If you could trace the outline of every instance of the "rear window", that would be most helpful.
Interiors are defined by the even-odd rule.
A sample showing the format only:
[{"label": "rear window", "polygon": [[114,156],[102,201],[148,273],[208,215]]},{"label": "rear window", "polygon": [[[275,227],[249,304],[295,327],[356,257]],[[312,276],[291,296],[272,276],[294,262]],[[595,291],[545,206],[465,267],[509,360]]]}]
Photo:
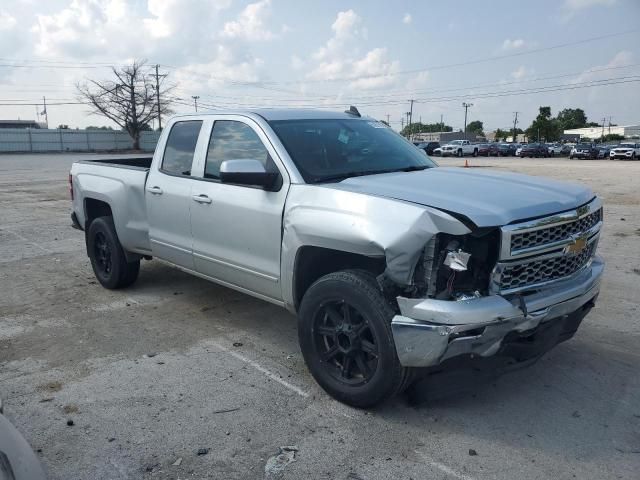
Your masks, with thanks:
[{"label": "rear window", "polygon": [[202,123],[202,121],[183,121],[174,124],[169,134],[166,145],[163,159],[161,167],[161,171],[174,175],[190,175],[196,146]]}]

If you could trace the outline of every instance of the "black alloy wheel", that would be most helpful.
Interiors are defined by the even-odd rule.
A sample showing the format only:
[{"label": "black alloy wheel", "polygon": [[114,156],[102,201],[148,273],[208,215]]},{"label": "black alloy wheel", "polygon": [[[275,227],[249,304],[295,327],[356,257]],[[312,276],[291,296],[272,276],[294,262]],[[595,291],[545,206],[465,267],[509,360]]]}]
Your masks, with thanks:
[{"label": "black alloy wheel", "polygon": [[353,386],[364,384],[370,381],[377,368],[378,355],[378,341],[368,322],[364,317],[354,306],[343,300],[333,300],[325,303],[318,308],[313,323],[314,343],[317,353],[320,357],[327,372],[336,380]]},{"label": "black alloy wheel", "polygon": [[103,276],[110,276],[112,269],[112,252],[106,237],[103,232],[98,232],[94,238],[94,255],[96,267]]}]

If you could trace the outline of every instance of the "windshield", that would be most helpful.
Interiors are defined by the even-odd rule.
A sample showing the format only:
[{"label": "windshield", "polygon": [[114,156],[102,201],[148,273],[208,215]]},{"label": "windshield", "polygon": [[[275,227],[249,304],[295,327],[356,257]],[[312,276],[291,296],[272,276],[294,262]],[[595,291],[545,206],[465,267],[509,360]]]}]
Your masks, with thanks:
[{"label": "windshield", "polygon": [[423,151],[417,148],[379,121],[362,119],[311,119],[307,120],[282,120],[269,122],[281,141],[306,182],[313,183],[328,181],[337,181],[349,177],[398,171],[420,170],[437,166]]}]

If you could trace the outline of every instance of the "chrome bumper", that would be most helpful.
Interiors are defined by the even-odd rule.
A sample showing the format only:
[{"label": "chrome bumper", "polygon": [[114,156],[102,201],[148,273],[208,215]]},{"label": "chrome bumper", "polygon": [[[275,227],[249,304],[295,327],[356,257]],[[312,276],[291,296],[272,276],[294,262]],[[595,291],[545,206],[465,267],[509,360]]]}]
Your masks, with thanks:
[{"label": "chrome bumper", "polygon": [[522,332],[536,328],[540,324],[572,313],[598,296],[604,263],[600,257],[595,256],[590,265],[569,279],[559,281],[543,289],[522,297],[512,297],[493,295],[465,301],[449,301],[429,299],[413,299],[398,297],[398,302],[401,313],[392,319],[392,330],[397,353],[401,364],[407,367],[424,367],[436,365],[449,358],[465,354],[474,354],[486,357],[496,354],[508,332]]}]

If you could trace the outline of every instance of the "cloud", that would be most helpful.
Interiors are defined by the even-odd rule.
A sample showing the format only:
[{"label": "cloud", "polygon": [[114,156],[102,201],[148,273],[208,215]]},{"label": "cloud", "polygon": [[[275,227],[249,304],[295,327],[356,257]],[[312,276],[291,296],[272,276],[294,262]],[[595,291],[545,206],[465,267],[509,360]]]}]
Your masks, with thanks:
[{"label": "cloud", "polygon": [[577,10],[581,10],[589,8],[596,6],[604,6],[608,7],[616,4],[618,0],[565,0],[564,5],[563,5],[565,9],[574,11]]},{"label": "cloud", "polygon": [[525,42],[523,39],[519,38],[520,39],[505,39],[502,45],[502,49],[506,51],[519,49],[524,47],[525,46]]},{"label": "cloud", "polygon": [[14,29],[12,28],[16,25],[17,21],[14,17],[9,14],[4,12],[0,12],[0,31]]},{"label": "cloud", "polygon": [[374,48],[363,54],[360,53],[359,45],[367,36],[367,30],[362,25],[362,18],[352,10],[339,12],[331,27],[333,34],[326,43],[312,54],[311,58],[317,62],[315,68],[307,74],[307,79],[318,80],[331,80],[344,78],[352,80],[348,84],[349,88],[368,89],[378,88],[392,84],[394,80],[393,74],[399,70],[399,62],[390,60],[387,48]]},{"label": "cloud", "polygon": [[225,23],[223,29],[222,36],[230,38],[242,39],[250,41],[262,41],[274,38],[274,34],[265,26],[266,20],[270,13],[271,0],[263,0],[247,5],[241,12],[236,20]]},{"label": "cloud", "polygon": [[527,76],[530,76],[535,71],[532,69],[530,69],[524,66],[520,66],[520,67],[515,70],[515,71],[511,72],[511,75],[514,79],[519,80]]},{"label": "cloud", "polygon": [[409,13],[405,13],[405,14],[403,17],[402,21],[404,24],[408,24],[412,23],[412,15]]}]

